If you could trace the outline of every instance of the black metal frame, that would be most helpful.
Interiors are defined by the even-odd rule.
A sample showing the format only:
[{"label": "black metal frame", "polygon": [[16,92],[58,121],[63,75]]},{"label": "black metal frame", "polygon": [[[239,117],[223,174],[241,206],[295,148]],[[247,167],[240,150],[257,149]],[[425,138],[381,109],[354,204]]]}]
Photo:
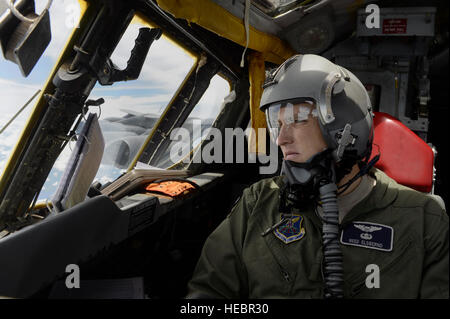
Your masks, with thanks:
[{"label": "black metal frame", "polygon": [[[128,26],[137,11],[145,15],[163,29],[165,34],[172,38],[192,52],[199,55],[203,54],[207,56],[207,63],[188,78],[170,108],[144,152],[141,160],[157,159],[157,151],[165,140],[161,137],[169,132],[171,128],[184,122],[193,106],[197,103],[209,84],[209,80],[217,73],[221,73],[231,81],[235,81],[242,77],[245,71],[239,67],[241,47],[197,26],[189,26],[186,22],[171,18],[152,1],[148,0],[123,1],[119,0],[90,0],[81,25],[87,26],[77,30],[74,36],[76,43],[69,58],[64,61],[53,78],[54,92],[47,95],[44,109],[25,144],[12,172],[6,178],[6,187],[0,195],[0,230],[5,229],[12,232],[28,224],[30,220],[26,218],[31,204],[35,201],[54,163],[73,133],[73,125],[77,126],[90,93],[97,81],[103,85],[110,85],[116,81],[136,78],[141,69],[134,65],[143,63],[151,42],[160,36],[161,32],[156,30],[142,31],[136,42],[135,48],[139,51],[132,54],[127,69],[120,71],[113,68],[110,57]],[[207,48],[203,43],[209,43]]]},{"label": "black metal frame", "polygon": [[70,130],[76,119],[81,114],[86,101],[97,80],[98,74],[103,70],[116,46],[134,15],[134,11],[130,2],[115,0],[111,1],[99,0],[90,2],[84,19],[95,17],[93,21],[83,21],[82,25],[89,25],[85,30],[79,30],[77,36],[80,43],[73,52],[74,53],[59,69],[53,80],[55,88],[53,93],[46,95],[47,105],[36,125],[13,172],[9,177],[5,191],[0,196],[0,229],[7,228],[10,232],[25,225],[29,222],[25,217],[30,205],[38,195],[54,163],[70,136]]}]

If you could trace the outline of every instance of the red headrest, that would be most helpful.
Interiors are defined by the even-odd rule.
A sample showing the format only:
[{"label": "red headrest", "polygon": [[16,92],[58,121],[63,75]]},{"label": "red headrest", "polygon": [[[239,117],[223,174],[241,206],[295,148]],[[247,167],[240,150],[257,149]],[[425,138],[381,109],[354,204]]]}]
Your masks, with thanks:
[{"label": "red headrest", "polygon": [[383,171],[400,184],[407,186],[422,192],[428,192],[432,191],[433,177],[434,153],[431,147],[427,144],[412,131],[398,120],[387,113],[375,112],[374,123],[375,132],[371,158],[372,158],[380,151],[380,158],[375,166]]}]

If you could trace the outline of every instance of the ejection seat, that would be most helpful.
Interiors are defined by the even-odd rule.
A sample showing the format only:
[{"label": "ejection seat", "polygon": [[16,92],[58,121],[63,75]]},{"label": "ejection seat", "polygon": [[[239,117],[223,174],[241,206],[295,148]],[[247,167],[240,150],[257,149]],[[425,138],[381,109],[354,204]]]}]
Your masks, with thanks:
[{"label": "ejection seat", "polygon": [[[396,118],[386,113],[380,112],[374,112],[374,129],[375,131],[371,159],[380,152],[380,158],[375,166],[384,172],[389,176],[401,184],[422,192],[433,194],[434,184],[434,162],[435,154],[433,148],[426,143],[407,127]],[[441,203],[444,201],[438,196],[434,195]]]}]

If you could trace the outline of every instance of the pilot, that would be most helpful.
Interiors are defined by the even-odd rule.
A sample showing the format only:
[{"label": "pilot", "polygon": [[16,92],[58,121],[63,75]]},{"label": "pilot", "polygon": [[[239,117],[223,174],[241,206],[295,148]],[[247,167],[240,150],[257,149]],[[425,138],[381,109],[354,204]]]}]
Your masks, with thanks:
[{"label": "pilot", "polygon": [[364,86],[351,72],[318,55],[297,55],[287,60],[269,76],[264,87],[260,108],[264,111],[271,136],[280,147],[284,157],[280,176],[264,179],[247,188],[228,216],[207,239],[191,280],[188,285],[188,298],[449,298],[449,256],[448,219],[445,209],[434,197],[400,185],[381,171],[373,167],[378,157],[371,160],[373,133],[373,115],[369,98]]}]

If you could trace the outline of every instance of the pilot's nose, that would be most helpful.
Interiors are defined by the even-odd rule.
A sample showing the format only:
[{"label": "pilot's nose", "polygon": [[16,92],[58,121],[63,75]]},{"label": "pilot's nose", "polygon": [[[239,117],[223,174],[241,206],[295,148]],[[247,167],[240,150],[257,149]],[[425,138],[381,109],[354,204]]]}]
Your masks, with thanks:
[{"label": "pilot's nose", "polygon": [[292,142],[292,137],[291,130],[288,125],[284,125],[282,126],[281,126],[277,140],[277,144],[278,146],[282,146],[288,144]]}]

